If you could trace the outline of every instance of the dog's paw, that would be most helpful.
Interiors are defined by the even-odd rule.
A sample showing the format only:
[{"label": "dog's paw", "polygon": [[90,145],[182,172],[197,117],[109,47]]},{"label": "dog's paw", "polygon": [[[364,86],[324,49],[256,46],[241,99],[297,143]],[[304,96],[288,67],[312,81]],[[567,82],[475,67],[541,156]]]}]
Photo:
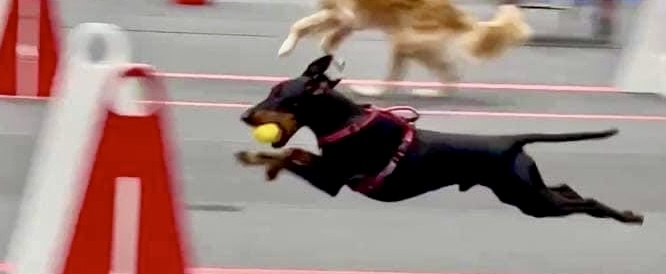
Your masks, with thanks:
[{"label": "dog's paw", "polygon": [[346,62],[345,60],[340,58],[336,58],[335,60],[334,58],[334,65],[338,71],[338,72],[342,73],[344,70],[346,66]]},{"label": "dog's paw", "polygon": [[241,151],[234,154],[235,157],[238,162],[244,165],[261,165],[264,163],[263,162],[259,156],[258,158],[258,153],[251,152],[245,151]]},{"label": "dog's paw", "polygon": [[368,97],[378,97],[382,96],[386,94],[386,88],[382,87],[378,87],[362,85],[348,85],[349,89],[354,93],[361,96]]},{"label": "dog's paw", "polygon": [[288,54],[295,48],[297,40],[295,36],[293,35],[289,35],[283,42],[278,51],[278,57],[282,57],[287,55]]},{"label": "dog's paw", "polygon": [[435,98],[442,97],[448,97],[451,93],[450,89],[438,89],[418,88],[414,88],[416,89],[412,89],[411,93],[416,96],[425,97]]},{"label": "dog's paw", "polygon": [[280,172],[283,168],[283,166],[278,164],[271,164],[266,166],[266,170],[265,174],[266,178],[267,181],[271,181],[275,180]]},{"label": "dog's paw", "polygon": [[637,214],[631,211],[624,211],[623,213],[625,221],[623,222],[633,224],[642,225],[644,221],[644,216],[639,214]]}]

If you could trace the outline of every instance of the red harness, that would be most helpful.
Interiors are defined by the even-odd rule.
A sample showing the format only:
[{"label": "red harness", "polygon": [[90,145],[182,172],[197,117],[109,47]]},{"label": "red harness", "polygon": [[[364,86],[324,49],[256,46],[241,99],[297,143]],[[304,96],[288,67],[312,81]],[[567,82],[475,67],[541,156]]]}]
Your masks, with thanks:
[{"label": "red harness", "polygon": [[[385,168],[377,174],[373,176],[367,176],[352,190],[362,193],[367,193],[381,187],[385,178],[391,174],[397,166],[397,164],[404,155],[414,139],[415,131],[413,124],[419,117],[418,113],[413,107],[401,106],[382,109],[371,106],[366,107],[366,113],[362,118],[339,130],[329,135],[318,138],[319,146],[328,143],[332,143],[351,135],[359,131],[381,116],[391,119],[401,124],[405,130],[402,140],[402,142]],[[408,118],[400,116],[394,113],[394,111],[405,110],[412,112],[416,116]]]}]

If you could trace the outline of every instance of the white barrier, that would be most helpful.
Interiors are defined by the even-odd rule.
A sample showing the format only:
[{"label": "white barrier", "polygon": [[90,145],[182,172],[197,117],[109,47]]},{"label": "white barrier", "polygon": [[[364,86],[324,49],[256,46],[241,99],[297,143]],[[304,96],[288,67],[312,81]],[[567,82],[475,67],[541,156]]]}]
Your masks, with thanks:
[{"label": "white barrier", "polygon": [[[17,223],[8,248],[9,274],[70,274],[147,273],[184,274],[187,260],[183,229],[178,168],[171,142],[171,125],[166,106],[156,105],[147,114],[145,106],[137,108],[128,106],[140,105],[126,96],[119,98],[119,93],[129,80],[139,78],[149,94],[163,99],[167,94],[152,67],[130,63],[130,45],[126,34],[118,26],[98,23],[85,23],[76,27],[70,36],[66,57],[55,97],[49,103],[29,172]],[[102,38],[107,48],[103,59],[94,62],[89,54],[89,47],[94,36]]]},{"label": "white barrier", "polygon": [[629,41],[623,51],[622,58],[617,68],[617,72],[615,82],[615,87],[620,90],[628,92],[643,93],[655,93],[666,97],[666,0],[643,0],[639,7],[639,10],[635,18],[636,22]]}]

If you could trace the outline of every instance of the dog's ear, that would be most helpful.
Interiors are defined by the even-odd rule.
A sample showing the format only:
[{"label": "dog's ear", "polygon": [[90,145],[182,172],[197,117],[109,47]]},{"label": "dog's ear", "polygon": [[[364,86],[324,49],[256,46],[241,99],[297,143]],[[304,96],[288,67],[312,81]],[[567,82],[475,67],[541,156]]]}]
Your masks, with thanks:
[{"label": "dog's ear", "polygon": [[326,80],[318,82],[319,83],[317,87],[311,90],[313,95],[318,95],[323,94],[326,90],[330,90],[334,88],[341,80],[342,79],[330,80],[326,79]]},{"label": "dog's ear", "polygon": [[323,75],[328,69],[333,59],[333,56],[329,54],[319,58],[310,63],[307,68],[302,74],[302,76],[311,77],[315,77],[321,75]]},{"label": "dog's ear", "polygon": [[340,77],[339,79],[333,80],[329,80],[328,83],[330,89],[331,87],[331,89],[338,85],[341,81],[342,80]]}]

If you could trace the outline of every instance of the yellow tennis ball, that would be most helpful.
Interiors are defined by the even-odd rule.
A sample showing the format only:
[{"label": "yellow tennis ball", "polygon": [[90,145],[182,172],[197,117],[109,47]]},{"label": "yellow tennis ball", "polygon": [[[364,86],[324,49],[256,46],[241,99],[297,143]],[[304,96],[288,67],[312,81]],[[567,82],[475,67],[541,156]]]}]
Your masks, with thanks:
[{"label": "yellow tennis ball", "polygon": [[268,123],[256,127],[253,131],[253,135],[254,139],[261,143],[272,143],[276,142],[280,139],[281,135],[281,130],[277,124],[273,123]]}]

